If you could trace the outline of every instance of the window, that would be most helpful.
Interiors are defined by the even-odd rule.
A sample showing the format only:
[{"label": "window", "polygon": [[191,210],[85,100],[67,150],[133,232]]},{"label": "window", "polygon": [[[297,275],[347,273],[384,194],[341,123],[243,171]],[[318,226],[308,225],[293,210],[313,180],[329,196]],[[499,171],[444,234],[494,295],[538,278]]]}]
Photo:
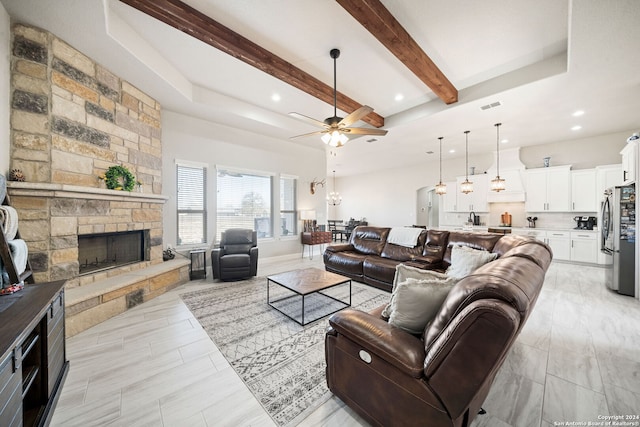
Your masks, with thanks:
[{"label": "window", "polygon": [[217,172],[217,222],[216,241],[220,240],[222,231],[232,228],[246,228],[256,230],[259,238],[273,237],[272,204],[272,177],[267,174],[262,174],[254,172],[248,173],[227,168],[219,168]]},{"label": "window", "polygon": [[296,189],[297,179],[293,177],[283,176],[280,179],[280,207],[281,229],[281,236],[293,235],[297,235],[296,201]]},{"label": "window", "polygon": [[177,245],[201,244],[206,242],[206,168],[201,166],[177,164],[177,200],[178,222],[178,236]]}]

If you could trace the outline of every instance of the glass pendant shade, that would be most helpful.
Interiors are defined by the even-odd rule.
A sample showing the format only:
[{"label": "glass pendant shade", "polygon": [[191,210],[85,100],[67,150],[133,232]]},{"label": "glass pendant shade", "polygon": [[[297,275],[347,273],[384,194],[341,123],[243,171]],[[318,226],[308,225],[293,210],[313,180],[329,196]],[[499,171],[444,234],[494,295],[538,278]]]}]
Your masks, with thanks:
[{"label": "glass pendant shade", "polygon": [[461,192],[465,194],[467,194],[471,192],[473,192],[473,182],[469,181],[468,176],[468,169],[469,171],[468,162],[468,135],[470,131],[465,131],[465,165],[466,177],[465,181],[461,183]]},{"label": "glass pendant shade", "polygon": [[439,137],[440,152],[439,153],[439,182],[435,187],[435,193],[439,195],[443,195],[446,194],[446,185],[442,181],[442,143],[443,137]]},{"label": "glass pendant shade", "polygon": [[501,176],[497,175],[496,178],[492,179],[491,182],[491,191],[494,191],[499,192],[505,190],[505,180],[499,177]]},{"label": "glass pendant shade", "polygon": [[496,146],[496,177],[491,182],[490,186],[492,191],[499,192],[505,190],[505,179],[500,178],[499,171],[499,162],[500,158],[499,153],[499,146],[500,142],[499,133],[499,128],[501,125],[501,123],[495,123],[497,133]]},{"label": "glass pendant shade", "polygon": [[461,192],[465,194],[467,194],[473,192],[473,182],[469,181],[468,178],[463,182],[461,184]]}]

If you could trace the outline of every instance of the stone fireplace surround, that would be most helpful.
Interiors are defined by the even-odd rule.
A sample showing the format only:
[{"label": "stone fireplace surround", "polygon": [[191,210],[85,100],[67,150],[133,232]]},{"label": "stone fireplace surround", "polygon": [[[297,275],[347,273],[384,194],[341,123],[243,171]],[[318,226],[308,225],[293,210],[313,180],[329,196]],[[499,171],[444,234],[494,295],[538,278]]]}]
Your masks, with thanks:
[{"label": "stone fireplace surround", "polygon": [[[8,182],[8,190],[12,204],[18,211],[20,232],[29,249],[29,260],[37,283],[65,279],[66,332],[69,337],[188,280],[188,262],[184,260],[162,261],[162,210],[166,197],[162,195],[161,107],[157,101],[54,35],[44,30],[17,23],[12,26],[11,69],[11,157],[10,168],[22,170],[26,182]],[[78,235],[122,232],[131,230],[148,230],[148,256],[142,261],[87,275],[79,276]],[[99,177],[112,165],[121,165],[129,169],[140,183],[140,192],[107,190]]]}]

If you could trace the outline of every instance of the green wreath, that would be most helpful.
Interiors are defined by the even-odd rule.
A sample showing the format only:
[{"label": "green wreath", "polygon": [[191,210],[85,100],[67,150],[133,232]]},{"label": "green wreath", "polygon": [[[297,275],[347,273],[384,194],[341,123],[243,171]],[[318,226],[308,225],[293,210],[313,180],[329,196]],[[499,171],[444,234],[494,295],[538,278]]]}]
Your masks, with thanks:
[{"label": "green wreath", "polygon": [[105,183],[108,189],[119,190],[123,190],[131,192],[136,184],[136,180],[134,175],[124,166],[111,166],[107,171],[104,176]]}]

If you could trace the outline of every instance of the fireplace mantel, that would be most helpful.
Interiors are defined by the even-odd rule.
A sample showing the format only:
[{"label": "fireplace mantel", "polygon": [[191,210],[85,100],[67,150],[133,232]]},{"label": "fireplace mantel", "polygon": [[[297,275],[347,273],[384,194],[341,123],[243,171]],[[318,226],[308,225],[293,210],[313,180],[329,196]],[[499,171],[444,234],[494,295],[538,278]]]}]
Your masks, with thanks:
[{"label": "fireplace mantel", "polygon": [[62,184],[21,182],[11,181],[7,183],[8,191],[11,196],[19,196],[57,198],[92,199],[115,201],[125,201],[140,202],[164,204],[168,198],[167,196],[155,194],[139,192],[131,192],[98,188],[78,186]]}]

